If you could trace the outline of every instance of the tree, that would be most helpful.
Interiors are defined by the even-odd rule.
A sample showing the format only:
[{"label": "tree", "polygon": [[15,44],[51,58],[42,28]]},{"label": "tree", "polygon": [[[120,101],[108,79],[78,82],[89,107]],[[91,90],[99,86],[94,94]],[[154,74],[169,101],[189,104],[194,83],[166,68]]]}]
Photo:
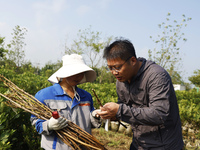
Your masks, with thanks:
[{"label": "tree", "polygon": [[173,71],[173,73],[172,71],[170,75],[171,77],[173,85],[174,84],[181,84],[185,85],[184,81],[183,81],[179,72],[177,71]]},{"label": "tree", "polygon": [[4,47],[4,40],[5,38],[4,37],[0,37],[0,61],[2,61],[3,60],[5,56],[7,51]]},{"label": "tree", "polygon": [[154,61],[161,66],[166,69],[169,73],[171,77],[179,77],[173,79],[176,83],[180,82],[180,72],[178,68],[181,63],[179,62],[181,61],[180,52],[181,45],[179,43],[182,41],[184,43],[188,40],[184,37],[184,33],[182,31],[183,27],[186,27],[187,25],[187,21],[191,20],[191,18],[186,18],[186,16],[184,15],[182,15],[183,18],[181,22],[179,23],[175,20],[171,21],[169,18],[171,14],[169,12],[167,15],[166,22],[164,22],[158,25],[161,30],[162,30],[161,34],[157,35],[157,38],[153,39],[151,35],[150,38],[156,43],[156,47],[152,50],[147,51],[149,55],[149,59]]},{"label": "tree", "polygon": [[188,78],[189,80],[189,81],[193,82],[191,83],[193,84],[197,87],[200,87],[200,70],[196,70],[195,72],[194,70],[194,74],[196,74]]},{"label": "tree", "polygon": [[40,70],[39,74],[46,77],[49,77],[60,68],[62,67],[62,63],[59,59],[56,63],[53,63],[49,61],[49,62],[45,64],[45,66],[41,69]]},{"label": "tree", "polygon": [[107,67],[103,66],[100,68],[93,68],[97,75],[97,77],[95,81],[95,83],[101,83],[99,84],[108,83],[116,83],[116,79],[112,74],[111,72],[107,70]]},{"label": "tree", "polygon": [[11,60],[15,63],[17,67],[21,66],[23,64],[25,55],[24,50],[25,45],[26,45],[24,41],[25,37],[24,38],[25,34],[26,36],[27,30],[26,28],[21,28],[18,24],[13,30],[13,34],[12,32],[13,37],[10,44],[8,44],[9,51],[8,56],[10,61]]},{"label": "tree", "polygon": [[83,54],[86,55],[86,61],[89,61],[89,63],[93,69],[94,68],[97,67],[103,59],[102,58],[102,54],[101,54],[104,48],[113,38],[112,36],[108,37],[107,36],[104,40],[101,36],[101,34],[100,32],[96,32],[91,30],[91,25],[90,27],[84,30],[79,30],[78,34],[77,35],[78,38],[77,39],[73,41],[73,43],[70,48],[66,46],[65,47],[65,53],[68,54],[75,53],[79,54]]},{"label": "tree", "polygon": [[[13,65],[8,65],[8,62],[10,62],[7,58],[6,55],[7,57],[8,51],[8,50],[4,48],[4,40],[5,38],[4,37],[0,37],[0,65],[1,67],[5,67],[8,68],[9,66],[9,68]],[[9,63],[11,64],[13,63]]]}]

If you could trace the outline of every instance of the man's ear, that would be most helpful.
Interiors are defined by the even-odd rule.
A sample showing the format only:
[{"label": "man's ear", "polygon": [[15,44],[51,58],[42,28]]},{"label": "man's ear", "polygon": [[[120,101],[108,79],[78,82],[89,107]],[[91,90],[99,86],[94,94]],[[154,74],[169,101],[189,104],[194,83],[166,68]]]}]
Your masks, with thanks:
[{"label": "man's ear", "polygon": [[130,63],[134,65],[136,64],[137,60],[133,55],[130,59]]}]

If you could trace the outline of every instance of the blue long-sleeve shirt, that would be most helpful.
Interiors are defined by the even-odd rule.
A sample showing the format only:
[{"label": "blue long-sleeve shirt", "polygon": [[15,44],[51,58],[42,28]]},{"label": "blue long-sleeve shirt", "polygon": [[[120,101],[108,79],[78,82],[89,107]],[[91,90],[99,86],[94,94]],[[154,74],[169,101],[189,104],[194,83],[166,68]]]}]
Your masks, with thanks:
[{"label": "blue long-sleeve shirt", "polygon": [[[66,118],[79,126],[86,131],[91,134],[91,130],[92,124],[95,128],[100,126],[100,122],[98,122],[92,117],[91,112],[94,110],[92,97],[91,94],[77,87],[76,86],[76,91],[80,97],[80,101],[77,100],[75,96],[73,100],[65,93],[60,85],[56,83],[52,86],[43,89],[36,93],[35,98],[50,108],[55,111],[59,111],[59,115],[65,118]],[[35,125],[36,129],[39,134],[41,134],[41,147],[45,149],[52,150],[56,149],[57,150],[61,150],[66,149],[64,150],[72,149],[64,143],[58,138],[57,137],[54,131],[48,131],[47,125],[48,123],[48,119],[47,121],[39,119],[32,115],[31,117],[31,121],[33,125]]]}]

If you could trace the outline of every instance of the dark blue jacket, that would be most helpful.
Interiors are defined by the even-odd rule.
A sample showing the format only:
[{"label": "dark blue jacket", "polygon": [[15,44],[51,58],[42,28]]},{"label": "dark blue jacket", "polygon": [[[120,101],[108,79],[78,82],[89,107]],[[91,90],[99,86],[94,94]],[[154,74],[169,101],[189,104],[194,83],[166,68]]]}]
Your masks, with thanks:
[{"label": "dark blue jacket", "polygon": [[147,61],[147,60],[143,58],[139,58],[138,60],[143,62],[141,67],[135,77],[133,77],[131,83],[125,82],[121,82],[117,81],[116,85],[118,97],[118,102],[120,106],[116,117],[132,125],[133,133],[133,141],[132,146],[136,147],[139,150],[180,150],[183,146],[182,132],[178,106],[176,97],[172,82],[170,77],[166,70],[163,69],[163,68],[151,61]]}]

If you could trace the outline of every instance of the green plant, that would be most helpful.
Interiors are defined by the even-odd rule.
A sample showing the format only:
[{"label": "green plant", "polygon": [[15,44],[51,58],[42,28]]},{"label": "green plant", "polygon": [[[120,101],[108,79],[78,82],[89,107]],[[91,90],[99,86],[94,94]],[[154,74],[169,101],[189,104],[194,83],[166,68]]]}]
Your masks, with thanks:
[{"label": "green plant", "polygon": [[2,103],[2,99],[0,99],[0,150],[2,150],[6,149],[11,148],[12,144],[9,140],[10,136],[12,136],[14,133],[16,131],[11,128],[9,128],[9,124],[8,119],[11,115],[10,114],[10,110],[8,109],[7,108],[3,102]]},{"label": "green plant", "polygon": [[101,84],[95,83],[83,83],[85,84],[78,85],[78,87],[83,89],[89,92],[89,94],[90,92],[93,98],[94,104],[95,109],[100,107],[98,103],[97,102],[96,98],[93,93],[92,90],[93,88],[95,92],[99,99],[103,105],[108,102],[117,102],[117,96],[115,83],[105,83]]},{"label": "green plant", "polygon": [[200,111],[199,113],[200,107],[200,93],[199,93],[195,91],[176,91],[176,94],[178,102],[180,115],[182,123],[185,124],[186,122],[200,126]]}]

